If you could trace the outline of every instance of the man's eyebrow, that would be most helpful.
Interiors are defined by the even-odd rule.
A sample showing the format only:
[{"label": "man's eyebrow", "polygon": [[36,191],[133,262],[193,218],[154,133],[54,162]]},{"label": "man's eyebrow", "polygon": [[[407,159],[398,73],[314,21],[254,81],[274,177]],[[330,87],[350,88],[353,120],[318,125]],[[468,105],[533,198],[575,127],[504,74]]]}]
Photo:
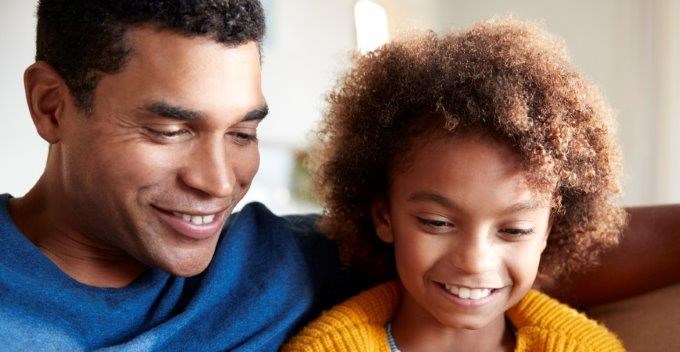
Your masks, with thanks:
[{"label": "man's eyebrow", "polygon": [[267,116],[269,112],[268,105],[264,104],[262,106],[248,112],[241,121],[243,122],[252,121],[258,121],[263,119]]},{"label": "man's eyebrow", "polygon": [[[201,112],[173,105],[163,102],[155,102],[145,106],[145,110],[157,115],[167,118],[184,121],[190,121],[202,118],[206,115]],[[268,115],[269,110],[267,105],[265,104],[248,112],[241,121],[242,122],[262,120]]]},{"label": "man's eyebrow", "polygon": [[172,119],[186,121],[190,121],[195,120],[200,118],[205,115],[200,112],[184,108],[179,106],[175,106],[164,102],[156,102],[146,105],[145,108],[146,110],[160,116]]}]

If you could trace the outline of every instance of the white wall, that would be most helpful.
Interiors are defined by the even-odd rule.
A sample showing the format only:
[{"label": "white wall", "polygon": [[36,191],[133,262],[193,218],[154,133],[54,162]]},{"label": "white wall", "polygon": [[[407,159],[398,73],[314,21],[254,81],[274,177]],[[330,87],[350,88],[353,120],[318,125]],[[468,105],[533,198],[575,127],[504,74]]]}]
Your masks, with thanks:
[{"label": "white wall", "polygon": [[276,212],[283,213],[317,211],[317,206],[296,201],[291,194],[294,157],[295,151],[304,148],[313,135],[309,132],[320,118],[326,92],[332,86],[334,78],[346,67],[348,54],[356,46],[353,16],[353,2],[348,0],[321,1],[315,0],[270,0],[265,2],[268,19],[268,32],[264,47],[263,78],[263,89],[270,108],[270,115],[263,121],[259,133],[261,152],[261,166],[250,190],[240,205],[256,200],[262,202]]},{"label": "white wall", "polygon": [[306,131],[314,125],[320,116],[320,112],[324,105],[324,97],[326,92],[332,85],[334,79],[346,65],[349,51],[355,48],[353,9],[353,3],[348,0],[321,1],[307,0],[269,0],[267,11],[269,27],[264,49],[263,87],[271,112],[261,131],[261,137],[268,142],[299,147],[305,147],[307,139]]},{"label": "white wall", "polygon": [[680,198],[680,60],[680,1],[674,0],[655,0],[651,18],[653,26],[653,52],[655,53],[654,68],[656,107],[655,113],[658,118],[656,129],[658,140],[656,146],[658,153],[656,172],[656,193],[660,202],[678,202]]},{"label": "white wall", "polygon": [[0,193],[10,192],[15,195],[23,194],[36,182],[43,169],[47,152],[47,144],[39,137],[35,131],[26,107],[23,86],[23,70],[32,63],[35,50],[34,40],[35,24],[34,14],[36,1],[18,0],[3,0],[0,4],[0,48],[2,48],[2,58],[0,58]]}]

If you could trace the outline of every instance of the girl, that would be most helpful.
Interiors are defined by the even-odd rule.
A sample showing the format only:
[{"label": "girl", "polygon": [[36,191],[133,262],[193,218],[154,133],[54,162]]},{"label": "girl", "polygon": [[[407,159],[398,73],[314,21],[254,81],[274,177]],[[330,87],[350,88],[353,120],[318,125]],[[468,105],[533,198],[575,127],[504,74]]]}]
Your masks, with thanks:
[{"label": "girl", "polygon": [[322,126],[323,147],[319,154],[318,184],[327,210],[321,227],[340,242],[344,258],[379,277],[396,270],[398,280],[372,288],[325,313],[286,345],[284,351],[615,351],[624,350],[617,338],[602,326],[534,289],[556,277],[594,263],[600,251],[615,244],[626,216],[611,200],[618,192],[619,153],[612,137],[609,112],[596,89],[571,67],[562,44],[536,26],[506,18],[480,23],[465,32],[440,36],[429,33],[388,44],[360,58],[329,97],[330,107]]}]

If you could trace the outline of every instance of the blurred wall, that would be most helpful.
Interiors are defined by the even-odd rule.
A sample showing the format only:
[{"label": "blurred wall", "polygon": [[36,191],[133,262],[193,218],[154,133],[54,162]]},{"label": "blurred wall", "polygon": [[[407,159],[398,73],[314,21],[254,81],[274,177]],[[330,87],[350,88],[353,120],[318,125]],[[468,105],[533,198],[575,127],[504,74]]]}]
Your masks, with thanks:
[{"label": "blurred wall", "polygon": [[264,47],[263,78],[263,89],[269,105],[271,114],[264,123],[260,135],[261,139],[267,142],[297,147],[304,147],[310,136],[306,132],[315,124],[324,105],[324,97],[327,90],[332,86],[334,78],[347,66],[347,53],[355,47],[353,9],[350,0],[336,1],[288,0],[269,0],[265,2],[268,19],[267,36]]},{"label": "blurred wall", "polygon": [[11,193],[16,196],[23,194],[36,182],[44,167],[47,154],[47,145],[36,133],[27,109],[23,86],[23,70],[32,63],[35,52],[35,21],[34,14],[37,1],[17,0],[1,0],[0,5],[0,48],[2,48],[2,58],[0,58],[0,193]]},{"label": "blurred wall", "polygon": [[348,52],[355,47],[353,9],[351,1],[277,0],[264,0],[268,24],[267,35],[265,40],[262,77],[264,91],[271,113],[263,122],[258,132],[261,156],[260,169],[240,206],[251,201],[260,201],[277,213],[285,213],[318,211],[318,206],[296,199],[291,191],[294,187],[295,153],[307,146],[313,135],[310,131],[318,120],[324,105],[325,94],[333,84],[333,80],[347,65]]},{"label": "blurred wall", "polygon": [[[601,0],[597,1],[479,0],[474,2],[459,0],[375,0],[387,9],[391,32],[395,34],[416,28],[433,28],[439,31],[467,26],[476,21],[497,14],[512,13],[521,18],[542,20],[548,29],[564,38],[576,66],[601,87],[610,104],[618,113],[618,137],[624,149],[624,204],[680,202],[680,138],[676,137],[680,129],[680,2],[672,0]],[[270,115],[261,125],[262,167],[246,200],[260,200],[280,212],[303,211],[314,208],[292,202],[290,193],[294,151],[306,146],[312,129],[324,106],[324,94],[332,86],[334,77],[347,67],[347,54],[355,45],[352,0],[264,0],[268,18],[269,33],[264,45],[263,88],[271,109]],[[44,166],[48,146],[36,135],[25,105],[22,80],[23,70],[31,63],[34,54],[35,0],[1,0],[0,5],[0,44],[4,54],[0,62],[0,137],[0,191],[20,196],[37,180]]]}]

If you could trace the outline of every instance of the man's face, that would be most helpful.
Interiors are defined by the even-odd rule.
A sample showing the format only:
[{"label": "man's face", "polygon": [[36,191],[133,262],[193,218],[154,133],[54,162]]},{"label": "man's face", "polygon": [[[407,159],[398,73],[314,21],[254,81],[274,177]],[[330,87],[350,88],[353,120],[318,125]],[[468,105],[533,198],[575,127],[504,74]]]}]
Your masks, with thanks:
[{"label": "man's face", "polygon": [[120,73],[103,76],[96,87],[93,113],[89,116],[82,115],[72,103],[67,104],[61,124],[62,134],[60,141],[53,147],[60,164],[64,203],[72,230],[81,232],[98,243],[126,253],[144,264],[159,267],[176,275],[191,276],[204,270],[212,258],[225,219],[247,191],[260,163],[255,129],[266,113],[266,104],[261,91],[259,49],[254,41],[232,48],[203,37],[190,38],[150,28],[129,30],[128,37],[132,50],[131,57]]}]

